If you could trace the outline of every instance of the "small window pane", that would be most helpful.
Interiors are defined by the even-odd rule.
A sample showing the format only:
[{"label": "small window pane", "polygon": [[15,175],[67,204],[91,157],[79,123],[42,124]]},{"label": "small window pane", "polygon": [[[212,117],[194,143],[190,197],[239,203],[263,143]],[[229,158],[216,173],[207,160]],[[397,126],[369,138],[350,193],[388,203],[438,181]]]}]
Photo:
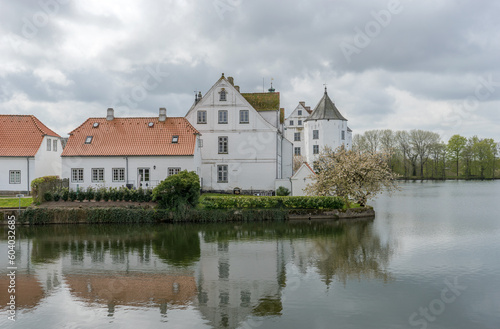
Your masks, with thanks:
[{"label": "small window pane", "polygon": [[319,154],[319,145],[313,145],[313,154]]},{"label": "small window pane", "polygon": [[228,137],[219,137],[218,140],[218,153],[221,154],[227,154],[228,152]]},{"label": "small window pane", "polygon": [[228,166],[226,165],[218,165],[217,168],[217,181],[220,182],[227,182],[228,180]]},{"label": "small window pane", "polygon": [[9,183],[12,184],[20,184],[21,182],[21,171],[17,170],[13,170],[9,172]]},{"label": "small window pane", "polygon": [[102,168],[93,168],[92,171],[92,182],[103,182],[104,180],[104,169]]},{"label": "small window pane", "polygon": [[177,174],[181,171],[181,168],[175,167],[170,167],[172,168],[168,168],[168,176],[171,176]]},{"label": "small window pane", "polygon": [[319,137],[319,130],[313,130],[313,139],[318,139]]},{"label": "small window pane", "polygon": [[301,126],[302,124],[302,120],[298,120],[298,125]]},{"label": "small window pane", "polygon": [[294,125],[294,121],[292,120],[289,121],[289,126],[293,126]]},{"label": "small window pane", "polygon": [[294,150],[294,155],[300,156],[301,154],[301,148],[299,147],[295,147]]},{"label": "small window pane", "polygon": [[240,123],[249,123],[249,111],[247,110],[240,110]]},{"label": "small window pane", "polygon": [[295,134],[294,132],[294,141],[300,141],[301,139],[300,132],[296,132]]},{"label": "small window pane", "polygon": [[197,123],[202,124],[206,124],[207,122],[207,115],[206,111],[198,111],[197,114]]},{"label": "small window pane", "polygon": [[87,136],[85,142],[85,144],[90,144],[92,142],[93,136]]},{"label": "small window pane", "polygon": [[123,168],[113,168],[113,182],[124,182],[125,180],[125,169]]},{"label": "small window pane", "polygon": [[228,111],[226,110],[219,110],[218,113],[218,123],[221,124],[227,124],[228,122]]},{"label": "small window pane", "polygon": [[57,140],[53,140],[53,151],[57,151]]},{"label": "small window pane", "polygon": [[220,101],[226,101],[226,92],[223,88],[220,93]]},{"label": "small window pane", "polygon": [[76,169],[72,169],[72,174],[71,179],[72,177],[72,182],[79,183],[79,182],[83,182],[84,180],[83,168],[78,168]]},{"label": "small window pane", "polygon": [[47,151],[51,151],[51,147],[52,143],[51,139],[47,139]]},{"label": "small window pane", "polygon": [[172,136],[172,143],[178,143],[179,136],[175,135],[176,136]]}]

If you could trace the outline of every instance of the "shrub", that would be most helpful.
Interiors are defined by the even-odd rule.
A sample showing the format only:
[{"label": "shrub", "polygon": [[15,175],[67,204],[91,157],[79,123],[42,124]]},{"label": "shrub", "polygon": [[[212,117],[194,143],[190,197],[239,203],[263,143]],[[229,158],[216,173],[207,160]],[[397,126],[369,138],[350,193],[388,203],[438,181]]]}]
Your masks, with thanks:
[{"label": "shrub", "polygon": [[70,191],[69,192],[69,196],[68,196],[70,201],[75,201],[77,199],[77,195],[76,191],[72,190]]},{"label": "shrub", "polygon": [[80,190],[77,194],[77,200],[80,200],[78,201],[83,202],[85,200],[86,196],[86,192],[82,190]]},{"label": "shrub", "polygon": [[63,188],[61,191],[61,198],[63,201],[67,201],[69,197],[69,188]]},{"label": "shrub", "polygon": [[285,187],[281,186],[276,190],[276,196],[288,196],[290,193],[289,189]]},{"label": "shrub", "polygon": [[184,170],[179,173],[168,177],[164,180],[156,187],[153,190],[153,201],[158,201],[158,207],[162,209],[177,209],[189,207],[194,207],[197,205],[200,193],[200,184],[198,175],[194,172],[190,172]]},{"label": "shrub", "polygon": [[113,201],[117,201],[118,197],[116,188],[110,188],[109,191],[109,198]]},{"label": "shrub", "polygon": [[60,193],[61,192],[58,191],[54,192],[52,196],[53,196],[53,200],[55,201],[59,201],[61,197]]},{"label": "shrub", "polygon": [[45,192],[43,198],[44,196],[44,201],[51,201],[53,200],[53,196],[51,192]]},{"label": "shrub", "polygon": [[95,193],[94,198],[96,202],[98,202],[102,199],[103,195],[102,189],[100,188],[95,191]]},{"label": "shrub", "polygon": [[341,209],[344,205],[343,201],[340,197],[324,196],[305,197],[297,196],[287,196],[265,197],[245,197],[240,196],[236,197],[232,196],[213,196],[211,197],[205,197],[201,203],[205,209],[221,209],[244,208],[252,208],[271,209],[275,208],[302,209]]},{"label": "shrub", "polygon": [[86,191],[85,194],[85,198],[89,201],[93,200],[95,196],[95,192],[93,188],[89,186]]},{"label": "shrub", "polygon": [[110,198],[110,194],[109,190],[105,189],[103,189],[102,192],[102,199],[107,202],[107,200],[108,202]]}]

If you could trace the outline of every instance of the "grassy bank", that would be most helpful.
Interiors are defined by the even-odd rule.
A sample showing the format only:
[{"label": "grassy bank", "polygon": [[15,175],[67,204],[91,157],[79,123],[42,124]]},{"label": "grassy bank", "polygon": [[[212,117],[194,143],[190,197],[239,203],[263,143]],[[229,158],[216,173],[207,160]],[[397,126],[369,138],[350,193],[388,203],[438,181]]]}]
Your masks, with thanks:
[{"label": "grassy bank", "polygon": [[[19,198],[2,197],[1,199],[0,197],[0,208],[15,208],[19,207]],[[21,198],[21,207],[26,207],[30,206],[33,201],[31,197],[27,197],[29,198]]]}]

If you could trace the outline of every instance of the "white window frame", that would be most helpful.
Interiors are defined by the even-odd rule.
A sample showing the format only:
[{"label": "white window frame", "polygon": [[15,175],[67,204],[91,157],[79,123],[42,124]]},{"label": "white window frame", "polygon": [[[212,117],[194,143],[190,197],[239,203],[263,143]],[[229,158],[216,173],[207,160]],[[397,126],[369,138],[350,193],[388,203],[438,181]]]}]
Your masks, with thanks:
[{"label": "white window frame", "polygon": [[228,181],[228,165],[217,165],[217,182],[220,183],[227,183]]},{"label": "white window frame", "polygon": [[53,142],[53,151],[56,152],[57,152],[57,144],[58,140],[56,139],[54,139]]},{"label": "white window frame", "polygon": [[74,183],[83,183],[84,181],[84,169],[82,168],[72,168],[71,171],[71,182]]},{"label": "white window frame", "polygon": [[313,154],[319,154],[319,145],[313,145]]},{"label": "white window frame", "polygon": [[221,124],[227,124],[228,122],[228,111],[226,110],[219,110],[218,113],[218,123]]},{"label": "white window frame", "polygon": [[296,156],[300,156],[301,154],[301,148],[299,147],[294,147],[294,155]]},{"label": "white window frame", "polygon": [[289,120],[289,126],[293,126],[294,124],[294,120]]},{"label": "white window frame", "polygon": [[218,139],[218,154],[228,154],[228,137],[226,136],[219,136]]},{"label": "white window frame", "polygon": [[47,138],[47,151],[51,151],[52,141],[51,139]]},{"label": "white window frame", "polygon": [[344,140],[345,140],[345,131],[342,130],[341,133],[341,139]]},{"label": "white window frame", "polygon": [[302,126],[302,120],[298,120],[298,126]]},{"label": "white window frame", "polygon": [[112,181],[115,182],[125,182],[125,168],[113,168],[112,171]]},{"label": "white window frame", "polygon": [[219,94],[220,94],[219,102],[220,101],[226,101],[227,99],[227,93],[225,89],[223,88],[222,88]]},{"label": "white window frame", "polygon": [[92,168],[92,172],[91,181],[94,183],[99,183],[104,182],[105,178],[105,173],[104,168]]},{"label": "white window frame", "polygon": [[294,141],[301,141],[301,136],[300,132],[294,132]]},{"label": "white window frame", "polygon": [[302,110],[298,110],[298,115],[301,116],[302,114]]},{"label": "white window frame", "polygon": [[240,124],[248,124],[249,122],[249,110],[240,110]]},{"label": "white window frame", "polygon": [[181,168],[179,167],[169,167],[167,171],[167,177],[177,174],[181,171]]},{"label": "white window frame", "polygon": [[21,171],[19,170],[10,170],[9,173],[9,184],[21,184]]},{"label": "white window frame", "polygon": [[207,111],[205,110],[201,110],[197,111],[197,123],[200,124],[206,124],[207,122]]},{"label": "white window frame", "polygon": [[313,130],[313,139],[319,139],[319,130]]}]

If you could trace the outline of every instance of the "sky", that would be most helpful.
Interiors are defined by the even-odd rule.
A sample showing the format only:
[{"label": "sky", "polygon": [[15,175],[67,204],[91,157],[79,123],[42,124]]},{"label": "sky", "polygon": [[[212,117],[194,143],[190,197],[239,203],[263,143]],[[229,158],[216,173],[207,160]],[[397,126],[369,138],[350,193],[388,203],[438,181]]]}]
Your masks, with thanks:
[{"label": "sky", "polygon": [[454,134],[500,140],[500,2],[491,0],[383,0],[360,1],[350,0],[298,0],[276,1],[246,0],[151,1],[128,0],[117,1],[91,0],[26,0],[20,1],[0,0],[0,114],[32,114],[63,137],[90,117],[105,117],[107,107],[114,107],[116,117],[157,116],[159,107],[166,107],[168,116],[184,116],[193,104],[195,91],[206,93],[222,74],[233,77],[242,92],[262,92],[272,85],[280,94],[280,101],[288,116],[301,100],[313,109],[324,94],[324,86],[355,134],[374,129],[410,130],[421,129],[439,133],[445,142]]}]

